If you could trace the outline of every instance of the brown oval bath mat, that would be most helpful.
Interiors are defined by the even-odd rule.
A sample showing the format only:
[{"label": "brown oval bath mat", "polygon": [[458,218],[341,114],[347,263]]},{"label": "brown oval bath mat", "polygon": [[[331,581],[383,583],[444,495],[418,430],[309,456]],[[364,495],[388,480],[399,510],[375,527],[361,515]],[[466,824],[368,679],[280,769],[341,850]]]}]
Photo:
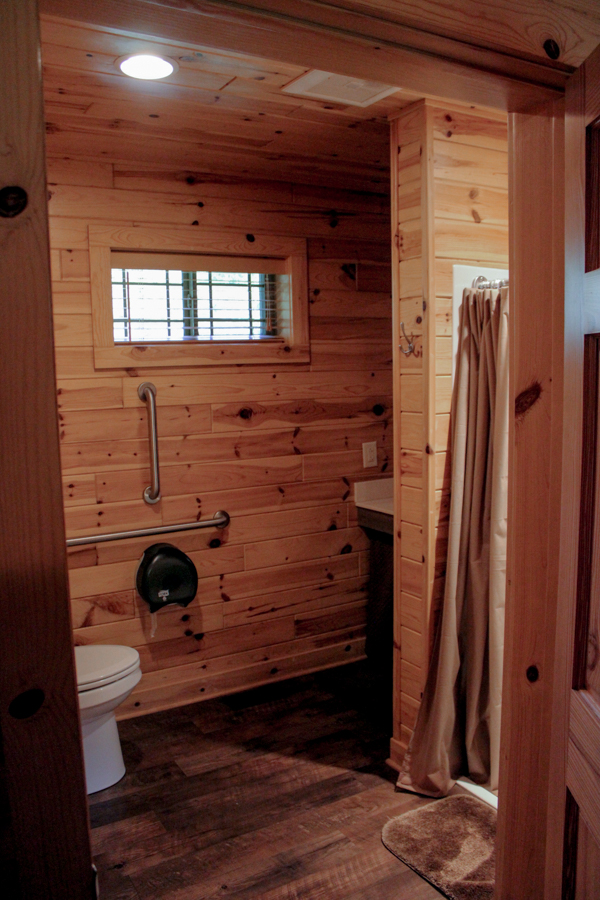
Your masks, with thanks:
[{"label": "brown oval bath mat", "polygon": [[451,900],[491,900],[494,892],[495,860],[496,810],[479,800],[469,796],[457,796],[434,801],[422,808],[410,811],[389,821],[383,828],[382,839],[384,846],[407,865],[437,888]]}]

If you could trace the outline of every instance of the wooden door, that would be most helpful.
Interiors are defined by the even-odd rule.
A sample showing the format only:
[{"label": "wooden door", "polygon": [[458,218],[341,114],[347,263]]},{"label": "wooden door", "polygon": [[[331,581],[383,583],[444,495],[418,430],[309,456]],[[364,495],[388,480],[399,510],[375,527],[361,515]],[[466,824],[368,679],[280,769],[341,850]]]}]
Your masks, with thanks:
[{"label": "wooden door", "polygon": [[36,0],[2,0],[0,7],[0,88],[0,278],[2,309],[0,331],[0,583],[0,890],[12,900],[83,900],[95,896],[87,820],[87,806],[81,749],[69,611],[54,372],[40,56]]},{"label": "wooden door", "polygon": [[566,790],[562,798],[564,813],[564,846],[561,895],[564,900],[598,900],[600,896],[600,402],[600,47],[569,81],[566,99],[566,289],[565,316],[565,408],[563,456],[563,502],[561,534],[561,577],[558,597],[564,601],[563,619],[557,631],[558,675],[563,677],[563,709],[558,685],[557,728],[561,715],[568,724],[555,748],[564,754]]}]

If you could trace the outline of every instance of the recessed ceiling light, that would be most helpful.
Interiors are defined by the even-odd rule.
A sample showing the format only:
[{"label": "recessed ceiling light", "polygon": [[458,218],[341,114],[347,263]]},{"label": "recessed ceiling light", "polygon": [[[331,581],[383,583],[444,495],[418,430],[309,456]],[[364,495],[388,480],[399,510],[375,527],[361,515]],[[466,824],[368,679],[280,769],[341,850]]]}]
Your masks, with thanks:
[{"label": "recessed ceiling light", "polygon": [[165,78],[178,70],[178,65],[174,60],[168,59],[154,55],[146,54],[137,54],[120,57],[116,61],[116,65],[122,72],[130,77],[147,80],[156,80]]}]

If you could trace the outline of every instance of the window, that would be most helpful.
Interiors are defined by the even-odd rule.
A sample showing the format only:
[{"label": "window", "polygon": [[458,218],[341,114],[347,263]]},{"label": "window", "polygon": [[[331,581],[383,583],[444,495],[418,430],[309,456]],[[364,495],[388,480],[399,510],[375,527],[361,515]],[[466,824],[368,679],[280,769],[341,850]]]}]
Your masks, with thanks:
[{"label": "window", "polygon": [[[197,227],[192,230],[138,228],[113,230],[91,225],[89,229],[95,367],[102,368],[121,366],[199,365],[309,361],[305,241],[247,235],[242,241],[234,235],[199,235]],[[160,242],[160,250],[148,249]]]},{"label": "window", "polygon": [[248,340],[275,337],[277,333],[276,275],[242,272],[162,270],[123,268],[112,268],[112,288],[114,335],[115,342],[177,341],[186,340]]},{"label": "window", "polygon": [[114,343],[194,340],[203,341],[222,340],[227,341],[264,339],[277,337],[278,310],[289,305],[289,279],[280,260],[230,259],[162,254],[111,252],[111,271]]}]

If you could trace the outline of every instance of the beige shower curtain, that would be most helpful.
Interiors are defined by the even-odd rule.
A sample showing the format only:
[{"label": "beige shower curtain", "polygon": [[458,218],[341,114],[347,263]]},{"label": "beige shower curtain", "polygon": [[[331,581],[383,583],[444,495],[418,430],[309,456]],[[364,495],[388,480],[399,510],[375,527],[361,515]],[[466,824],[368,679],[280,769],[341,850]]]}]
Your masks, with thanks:
[{"label": "beige shower curtain", "polygon": [[452,468],[450,522],[445,591],[440,624],[435,639],[427,681],[417,721],[397,787],[443,797],[462,774],[496,791],[498,782],[505,595],[508,458],[508,288],[499,291],[464,291],[452,407]]}]

